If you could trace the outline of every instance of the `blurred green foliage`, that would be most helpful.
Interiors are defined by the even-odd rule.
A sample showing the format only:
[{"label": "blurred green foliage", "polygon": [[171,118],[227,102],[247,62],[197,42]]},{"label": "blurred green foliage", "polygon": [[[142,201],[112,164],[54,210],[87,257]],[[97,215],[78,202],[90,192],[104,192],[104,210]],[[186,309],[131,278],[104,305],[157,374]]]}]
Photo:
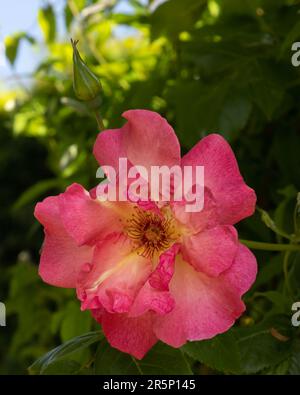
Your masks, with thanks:
[{"label": "blurred green foliage", "polygon": [[[291,65],[291,44],[300,39],[299,2],[291,0],[169,0],[155,7],[154,1],[127,0],[131,13],[119,13],[117,0],[69,0],[64,3],[66,36],[80,39],[79,49],[103,85],[101,112],[106,128],[118,127],[122,124],[121,113],[130,108],[147,108],[160,112],[175,127],[184,153],[203,136],[214,131],[223,134],[233,147],[246,182],[257,191],[258,205],[270,214],[261,216],[260,212],[238,226],[241,238],[269,242],[284,242],[283,235],[299,232],[298,208],[295,210],[297,193],[300,189],[300,69]],[[96,123],[84,104],[75,100],[72,88],[72,48],[67,39],[58,38],[56,16],[49,3],[39,10],[37,20],[43,35],[46,54],[31,78],[30,86],[0,93],[0,168],[1,190],[0,223],[1,235],[0,258],[1,263],[0,300],[7,304],[8,326],[0,332],[0,374],[26,373],[27,367],[32,366],[30,372],[46,374],[61,372],[80,374],[130,373],[135,374],[165,372],[162,367],[169,369],[165,373],[219,373],[300,374],[300,350],[299,329],[290,327],[291,304],[300,299],[300,253],[256,252],[260,270],[257,281],[245,297],[248,310],[231,331],[212,340],[185,345],[179,352],[159,343],[140,364],[130,357],[109,347],[104,339],[99,345],[99,328],[86,313],[81,313],[73,291],[46,286],[36,274],[43,234],[33,215],[34,204],[45,196],[58,193],[75,180],[88,188],[95,185],[96,162],[91,153],[97,130]],[[20,43],[24,39],[36,46],[38,40],[24,31],[6,38],[6,55],[13,66],[17,57]],[[64,345],[32,364],[36,359],[67,340]]]}]

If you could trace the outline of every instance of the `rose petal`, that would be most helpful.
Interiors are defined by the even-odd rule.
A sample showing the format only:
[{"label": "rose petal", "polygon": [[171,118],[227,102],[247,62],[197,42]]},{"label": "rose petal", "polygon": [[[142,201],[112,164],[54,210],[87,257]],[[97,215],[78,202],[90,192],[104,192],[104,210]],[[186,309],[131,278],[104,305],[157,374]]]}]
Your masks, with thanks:
[{"label": "rose petal", "polygon": [[88,246],[78,247],[75,242],[66,231],[61,221],[59,209],[59,196],[49,197],[36,205],[34,215],[45,227],[45,240],[42,249],[39,270],[39,274],[46,283],[57,286],[71,288],[75,287],[78,274],[82,265],[92,259],[93,249]]},{"label": "rose petal", "polygon": [[181,162],[182,166],[204,166],[204,185],[210,189],[215,199],[218,206],[218,213],[221,223],[226,224],[233,224],[253,214],[255,209],[256,197],[255,192],[246,185],[240,173],[235,156],[230,146],[222,136],[215,134],[211,134],[204,138],[183,157]]},{"label": "rose petal", "polygon": [[[211,338],[228,330],[245,309],[244,303],[240,300],[240,293],[233,287],[231,281],[237,271],[243,270],[247,273],[253,273],[253,259],[245,258],[235,262],[225,275],[222,274],[218,277],[209,277],[202,273],[196,272],[191,265],[179,258],[176,262],[176,268],[174,276],[170,284],[171,293],[175,301],[175,307],[169,314],[155,317],[154,331],[157,337],[164,342],[174,347],[180,347],[188,340],[202,340]],[[243,285],[244,290],[252,285],[253,274],[247,276],[250,281],[246,281]],[[232,269],[232,274],[228,273]]]},{"label": "rose petal", "polygon": [[132,245],[129,239],[124,235],[112,235],[100,243],[96,246],[90,271],[81,271],[78,283],[78,295],[82,302],[82,309],[93,308],[96,297],[102,307],[112,313],[119,313],[128,312],[137,294],[145,283],[151,271],[151,261],[139,255],[132,249]]},{"label": "rose petal", "polygon": [[130,311],[130,316],[138,316],[143,314],[148,311],[152,311],[161,314],[168,314],[174,307],[174,300],[169,291],[169,284],[174,272],[175,257],[179,249],[179,244],[175,244],[160,256],[159,262],[154,272],[150,275],[149,279],[141,289],[139,293],[138,293]]},{"label": "rose petal", "polygon": [[228,225],[224,225],[208,229],[195,235],[188,236],[184,237],[181,249],[184,259],[195,267],[196,270],[203,272],[211,276],[217,276],[231,266],[237,252],[238,246],[238,238],[236,229],[232,226]]},{"label": "rose petal", "polygon": [[146,314],[135,318],[130,318],[125,314],[112,314],[104,312],[97,314],[97,310],[93,312],[94,317],[99,320],[102,325],[103,330],[111,346],[118,349],[123,352],[129,353],[138,359],[142,359],[149,350],[154,346],[157,341],[157,339],[153,332],[152,327],[153,318],[151,313]]},{"label": "rose petal", "polygon": [[212,194],[208,188],[204,188],[204,205],[202,210],[197,212],[188,212],[186,208],[186,202],[185,200],[178,202],[172,202],[171,207],[174,215],[177,220],[193,233],[197,233],[207,228],[213,227],[217,225],[219,219],[217,213],[217,206]]},{"label": "rose petal", "polygon": [[[96,199],[93,199],[87,191],[83,187],[78,184],[72,184],[63,194],[59,195],[59,202],[61,215],[64,226],[67,231],[76,241],[80,245],[94,245],[100,240],[104,238],[111,233],[116,232],[121,232],[123,228],[120,218],[123,217],[126,212],[122,211],[121,203],[115,202],[101,202]],[[123,203],[124,205],[128,203]]]},{"label": "rose petal", "polygon": [[166,120],[156,113],[148,110],[129,110],[122,114],[129,121],[121,129],[109,130],[100,133],[97,138],[94,148],[94,154],[100,165],[110,165],[118,170],[118,159],[121,157],[127,158],[133,165],[145,166],[149,171],[151,165],[161,166],[165,165],[169,166],[180,165],[180,146],[177,138],[173,130]]}]

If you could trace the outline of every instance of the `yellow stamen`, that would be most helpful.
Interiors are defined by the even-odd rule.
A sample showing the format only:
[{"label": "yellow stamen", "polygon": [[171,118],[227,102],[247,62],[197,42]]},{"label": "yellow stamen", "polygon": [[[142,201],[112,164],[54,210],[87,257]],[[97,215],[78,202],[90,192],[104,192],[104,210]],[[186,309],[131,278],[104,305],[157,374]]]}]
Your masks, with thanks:
[{"label": "yellow stamen", "polygon": [[167,215],[161,216],[153,212],[143,210],[135,206],[135,211],[127,221],[127,225],[125,226],[125,230],[128,235],[134,242],[134,248],[138,250],[139,254],[147,258],[153,258],[153,255],[158,252],[162,252],[169,248],[177,239],[179,236],[175,230],[174,221],[172,217]]}]

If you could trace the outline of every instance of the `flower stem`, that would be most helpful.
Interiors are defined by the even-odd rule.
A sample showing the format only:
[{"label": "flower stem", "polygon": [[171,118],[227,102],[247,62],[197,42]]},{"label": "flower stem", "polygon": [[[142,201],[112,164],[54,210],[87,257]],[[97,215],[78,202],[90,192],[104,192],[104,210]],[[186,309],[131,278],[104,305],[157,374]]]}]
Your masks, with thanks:
[{"label": "flower stem", "polygon": [[252,249],[262,250],[269,251],[300,251],[300,245],[290,244],[278,244],[261,242],[248,240],[240,240],[241,243]]},{"label": "flower stem", "polygon": [[144,374],[137,360],[132,356],[131,357],[131,358],[136,367],[140,374],[140,375],[144,375]]},{"label": "flower stem", "polygon": [[105,129],[102,118],[101,118],[100,114],[96,111],[94,111],[95,116],[97,121],[98,127],[100,132],[104,130]]}]

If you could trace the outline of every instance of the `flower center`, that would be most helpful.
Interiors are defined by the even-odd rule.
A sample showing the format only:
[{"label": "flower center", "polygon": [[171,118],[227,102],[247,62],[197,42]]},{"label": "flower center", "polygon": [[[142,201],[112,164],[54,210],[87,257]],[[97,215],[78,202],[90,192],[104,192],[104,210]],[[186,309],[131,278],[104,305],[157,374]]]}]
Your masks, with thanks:
[{"label": "flower center", "polygon": [[154,225],[150,224],[147,229],[146,228],[144,234],[145,238],[149,241],[156,242],[160,239],[161,228]]},{"label": "flower center", "polygon": [[175,230],[174,221],[172,217],[167,215],[161,216],[153,212],[142,210],[135,206],[135,210],[130,219],[127,220],[127,224],[125,228],[127,234],[134,241],[134,247],[139,250],[139,254],[147,258],[152,258],[155,253],[164,251],[170,247],[176,240],[179,236]]}]

